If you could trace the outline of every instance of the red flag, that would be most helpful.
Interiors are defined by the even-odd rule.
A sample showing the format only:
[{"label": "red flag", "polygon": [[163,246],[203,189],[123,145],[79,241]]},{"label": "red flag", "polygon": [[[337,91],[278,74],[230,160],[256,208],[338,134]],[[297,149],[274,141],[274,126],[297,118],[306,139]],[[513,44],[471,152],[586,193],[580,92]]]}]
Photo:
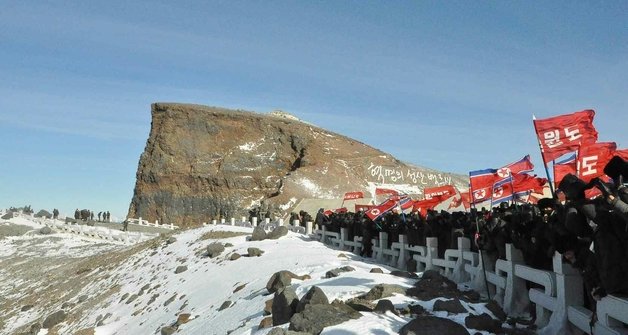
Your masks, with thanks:
[{"label": "red flag", "polygon": [[485,201],[490,200],[493,186],[492,187],[492,183],[491,186],[484,187],[477,189],[473,189],[473,191],[470,198],[472,203],[477,203]]},{"label": "red flag", "polygon": [[513,185],[515,193],[518,193],[531,190],[535,193],[543,194],[544,188],[548,181],[546,178],[541,178],[525,174],[514,175]]},{"label": "red flag", "polygon": [[534,169],[534,165],[532,163],[530,159],[530,155],[525,155],[521,160],[508,164],[501,168],[496,171],[498,178],[505,178],[512,174],[512,175],[522,173],[530,172]]},{"label": "red flag", "polygon": [[360,211],[361,210],[367,211],[376,206],[374,205],[363,205],[355,204],[355,211],[356,213]]},{"label": "red flag", "polygon": [[578,170],[576,168],[577,162],[574,155],[574,159],[572,160],[560,163],[554,164],[553,168],[554,170],[554,182],[557,189],[562,180],[567,174],[571,174],[576,175]]},{"label": "red flag", "polygon": [[388,194],[389,195],[399,195],[399,192],[395,190],[389,189],[380,188],[376,188],[375,190],[375,194],[378,195]]},{"label": "red flag", "polygon": [[344,200],[362,199],[364,196],[363,192],[348,192],[344,194]]},{"label": "red flag", "polygon": [[588,182],[594,178],[604,175],[603,169],[613,156],[617,145],[613,142],[600,142],[602,143],[597,143],[581,146],[578,152],[578,156],[577,163],[579,178],[586,182]]},{"label": "red flag", "polygon": [[444,195],[443,200],[447,199],[453,196],[457,193],[455,188],[451,185],[445,185],[445,186],[429,188],[425,188],[424,191],[424,198],[426,199],[430,199],[434,196]]},{"label": "red flag", "polygon": [[419,212],[422,217],[424,217],[427,215],[427,211],[432,209],[438,204],[429,201],[423,200],[418,200],[420,201],[415,201],[413,204],[413,211]]},{"label": "red flag", "polygon": [[628,149],[620,149],[615,151],[615,155],[620,157],[627,161],[628,161]]},{"label": "red flag", "polygon": [[386,213],[390,211],[397,206],[397,201],[395,200],[389,199],[379,205],[371,207],[366,213],[366,214],[370,219],[374,221],[381,216]]},{"label": "red flag", "polygon": [[454,197],[454,198],[450,203],[450,204],[447,209],[447,210],[459,207],[459,206],[463,205],[463,201],[462,197]]},{"label": "red flag", "polygon": [[531,194],[530,194],[528,198],[528,203],[535,204],[537,204],[540,199],[535,196]]},{"label": "red flag", "polygon": [[418,211],[422,214],[421,215],[425,216],[427,212],[427,210],[430,210],[434,208],[445,200],[443,195],[437,195],[435,196],[434,196],[430,199],[418,200],[413,202],[413,211]]},{"label": "red flag", "polygon": [[470,196],[469,192],[465,192],[460,194],[461,196],[461,200],[463,205],[465,209],[466,210],[470,208]]},{"label": "red flag", "polygon": [[471,201],[474,203],[485,201],[490,199],[491,195],[491,191],[494,183],[497,179],[496,169],[484,169],[482,170],[470,171],[469,174],[470,186],[470,190],[472,190]]},{"label": "red flag", "polygon": [[576,151],[581,144],[596,143],[598,134],[593,125],[593,120],[595,113],[593,110],[582,110],[584,111],[561,115],[540,120],[534,120],[537,137],[544,155],[545,163],[552,161],[564,154],[572,151]]}]

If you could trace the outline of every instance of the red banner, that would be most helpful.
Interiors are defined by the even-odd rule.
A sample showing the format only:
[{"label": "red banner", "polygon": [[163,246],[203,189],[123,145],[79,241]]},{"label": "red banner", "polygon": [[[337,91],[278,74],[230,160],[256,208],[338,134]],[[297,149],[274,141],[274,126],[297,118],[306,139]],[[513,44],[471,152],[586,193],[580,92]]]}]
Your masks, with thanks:
[{"label": "red banner", "polygon": [[530,155],[526,155],[520,160],[509,164],[501,168],[496,171],[498,178],[505,178],[512,174],[512,175],[522,173],[530,172],[535,168],[531,161]]},{"label": "red banner", "polygon": [[427,210],[430,210],[434,208],[445,200],[442,195],[436,195],[438,196],[433,196],[431,199],[419,200],[413,202],[413,211],[417,211],[421,213],[422,216],[426,216]]},{"label": "red banner", "polygon": [[390,199],[379,205],[375,206],[374,206],[367,211],[366,214],[370,219],[374,221],[381,216],[386,213],[390,211],[397,206],[397,201]]},{"label": "red banner", "polygon": [[363,192],[348,192],[344,194],[344,200],[349,200],[360,199],[364,198],[364,196]]},{"label": "red banner", "polygon": [[571,174],[575,175],[577,174],[576,165],[577,164],[576,159],[572,161],[560,164],[555,164],[553,168],[554,168],[554,183],[556,187],[557,188],[559,187],[558,186],[562,180],[567,174]]},{"label": "red banner", "polygon": [[593,125],[593,120],[595,113],[593,110],[584,110],[579,112],[533,121],[536,129],[537,137],[544,155],[545,163],[552,161],[566,153],[576,151],[580,145],[595,143],[599,135]]},{"label": "red banner", "polygon": [[472,193],[470,197],[473,203],[477,203],[485,201],[490,200],[493,186],[492,187],[492,183],[491,186],[484,187],[477,189],[474,188]]},{"label": "red banner", "polygon": [[627,161],[628,161],[628,149],[620,149],[615,151],[615,155],[620,157]]},{"label": "red banner", "polygon": [[376,188],[375,190],[375,194],[378,195],[382,195],[386,194],[391,195],[399,195],[399,192],[395,190],[389,189],[380,188]]},{"label": "red banner", "polygon": [[424,191],[424,197],[427,201],[428,200],[435,196],[443,196],[443,200],[447,199],[453,196],[457,193],[455,187],[451,185],[445,185],[445,186],[429,188],[425,188]]},{"label": "red banner", "polygon": [[533,176],[526,174],[515,175],[513,183],[515,193],[531,190],[535,193],[543,194],[544,188],[548,181],[546,178],[541,178]]},{"label": "red banner", "polygon": [[586,182],[588,182],[594,178],[604,175],[603,169],[613,156],[616,149],[616,144],[613,142],[600,142],[602,143],[597,143],[581,146],[578,152],[577,164],[579,178]]}]

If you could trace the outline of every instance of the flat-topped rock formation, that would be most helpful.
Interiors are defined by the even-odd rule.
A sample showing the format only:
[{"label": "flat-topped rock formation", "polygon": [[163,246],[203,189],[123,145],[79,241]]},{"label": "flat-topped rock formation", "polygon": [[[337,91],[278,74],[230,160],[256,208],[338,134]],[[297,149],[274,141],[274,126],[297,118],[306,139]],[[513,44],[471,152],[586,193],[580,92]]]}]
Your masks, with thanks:
[{"label": "flat-topped rock formation", "polygon": [[421,194],[423,188],[451,184],[466,188],[466,181],[464,177],[406,164],[383,152],[360,142],[301,121],[284,112],[265,114],[196,105],[168,103],[154,103],[152,107],[152,126],[145,150],[140,158],[134,194],[127,216],[180,225],[200,224],[218,216],[235,217],[246,214],[243,210],[264,202],[276,211],[288,211],[302,198],[340,199],[347,192],[362,191],[369,198],[377,185],[394,184],[412,194]]}]

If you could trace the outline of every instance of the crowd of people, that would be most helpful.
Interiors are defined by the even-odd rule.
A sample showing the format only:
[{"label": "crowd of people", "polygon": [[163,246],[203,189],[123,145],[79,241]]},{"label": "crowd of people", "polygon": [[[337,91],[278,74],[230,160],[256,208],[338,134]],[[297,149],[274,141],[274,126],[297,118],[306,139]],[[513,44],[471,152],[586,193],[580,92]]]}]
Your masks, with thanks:
[{"label": "crowd of people", "polygon": [[[93,211],[85,209],[81,210],[77,208],[75,211],[74,215],[74,219],[76,220],[89,221],[94,221],[95,216]],[[100,222],[111,222],[110,212],[108,211],[97,212],[97,221]],[[57,214],[58,216],[58,212],[57,210]]]},{"label": "crowd of people", "polygon": [[[628,213],[628,186],[623,183],[628,179],[628,163],[620,160],[616,171],[605,171],[615,182],[607,183],[598,178],[586,183],[574,175],[567,175],[558,186],[555,197],[540,199],[536,205],[531,204],[501,203],[499,207],[489,210],[485,209],[451,213],[431,210],[424,217],[417,212],[406,214],[392,210],[373,222],[363,211],[326,214],[322,208],[317,212],[314,223],[333,232],[339,232],[341,228],[346,228],[349,240],[353,240],[355,236],[362,236],[363,245],[361,255],[369,258],[372,254],[372,239],[378,237],[380,231],[388,233],[388,247],[399,240],[399,234],[407,235],[408,245],[425,245],[426,237],[438,238],[438,254],[441,259],[447,249],[457,249],[457,237],[466,237],[473,241],[472,250],[483,252],[483,257],[493,263],[497,258],[506,259],[506,246],[508,242],[521,251],[527,266],[552,271],[552,259],[556,251],[563,255],[563,260],[578,269],[583,277],[586,307],[595,311],[595,302],[608,294],[628,294]],[[603,194],[595,199],[586,199],[585,190],[596,187]],[[309,221],[303,219],[307,213],[293,214],[291,219],[299,219],[301,223]]]}]

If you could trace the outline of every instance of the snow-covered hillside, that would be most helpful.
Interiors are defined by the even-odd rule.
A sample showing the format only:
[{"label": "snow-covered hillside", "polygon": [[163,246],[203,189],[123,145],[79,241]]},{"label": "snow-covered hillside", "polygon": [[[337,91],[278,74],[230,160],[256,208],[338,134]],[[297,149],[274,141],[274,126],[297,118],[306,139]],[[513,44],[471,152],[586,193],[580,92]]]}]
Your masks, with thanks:
[{"label": "snow-covered hillside", "polygon": [[[414,286],[419,280],[391,274],[395,269],[377,264],[348,252],[335,250],[304,235],[290,232],[281,238],[250,242],[251,228],[223,225],[209,226],[167,235],[135,246],[110,245],[103,249],[102,242],[92,241],[94,253],[76,255],[86,251],[74,247],[89,242],[83,238],[66,234],[8,237],[0,241],[0,266],[26,249],[35,250],[42,246],[69,246],[57,252],[54,257],[80,257],[83,263],[72,265],[70,275],[55,277],[53,268],[48,270],[51,274],[31,279],[34,287],[65,285],[70,294],[47,295],[44,289],[36,297],[11,285],[3,285],[3,290],[12,301],[3,301],[5,318],[0,324],[0,333],[7,334],[28,330],[31,324],[42,322],[54,313],[63,321],[48,329],[41,329],[38,334],[171,334],[268,334],[272,329],[259,327],[268,316],[264,312],[266,302],[274,297],[267,291],[267,282],[277,271],[288,270],[297,275],[305,275],[304,280],[292,279],[291,285],[300,299],[314,286],[320,288],[330,300],[346,301],[364,294],[377,285],[394,284],[406,289]],[[394,303],[395,312],[361,312],[360,318],[325,328],[321,334],[397,334],[402,327],[416,317],[408,306],[422,306],[427,314],[450,319],[464,326],[467,315],[491,314],[484,303],[461,302],[466,312],[456,314],[434,310],[435,301],[447,298],[435,298],[423,301],[403,293],[384,298]],[[226,248],[218,256],[210,257],[206,248],[213,243],[219,243]],[[330,277],[327,272],[347,266],[354,270]],[[10,282],[9,274],[0,269],[1,283]],[[257,248],[263,252],[260,256],[249,256],[250,248]],[[491,334],[473,329],[470,334]],[[370,272],[377,267],[384,273]],[[289,328],[287,323],[274,328]],[[38,257],[24,254],[19,257]],[[31,241],[26,248],[23,241]]]}]

